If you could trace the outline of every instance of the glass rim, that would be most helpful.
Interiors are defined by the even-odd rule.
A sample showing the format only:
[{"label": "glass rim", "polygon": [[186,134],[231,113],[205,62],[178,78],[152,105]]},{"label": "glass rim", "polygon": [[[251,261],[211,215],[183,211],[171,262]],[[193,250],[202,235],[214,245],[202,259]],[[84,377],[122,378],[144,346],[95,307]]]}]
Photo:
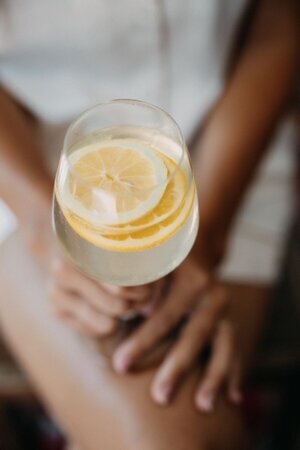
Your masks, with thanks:
[{"label": "glass rim", "polygon": [[[158,106],[142,100],[132,99],[118,98],[99,103],[85,110],[75,119],[71,123],[68,127],[64,138],[62,156],[64,156],[67,163],[69,172],[78,179],[81,184],[87,186],[93,191],[97,191],[108,192],[104,189],[96,186],[94,186],[84,179],[74,169],[69,160],[67,153],[68,148],[66,143],[69,137],[74,130],[80,123],[83,120],[90,114],[102,107],[117,103],[122,104],[137,105],[149,108],[157,111],[168,118],[174,126],[178,134],[180,148],[181,150],[181,154],[178,162],[173,161],[175,165],[175,167],[168,175],[166,179],[156,184],[150,190],[154,190],[163,185],[167,185],[177,172],[182,165],[184,158],[185,152],[188,152],[183,135],[179,126],[174,118],[166,111],[162,108]],[[115,193],[115,191],[110,191],[111,195]]]}]

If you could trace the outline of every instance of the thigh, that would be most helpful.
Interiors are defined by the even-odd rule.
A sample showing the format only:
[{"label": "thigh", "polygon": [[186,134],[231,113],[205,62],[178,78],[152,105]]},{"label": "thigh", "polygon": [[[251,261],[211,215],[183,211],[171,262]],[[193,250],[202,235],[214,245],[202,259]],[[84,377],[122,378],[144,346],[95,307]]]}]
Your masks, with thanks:
[{"label": "thigh", "polygon": [[258,285],[236,282],[227,283],[224,285],[227,287],[231,302],[228,314],[235,327],[238,349],[245,372],[255,363],[256,350],[265,324],[269,309],[270,303],[272,299],[272,285]]},{"label": "thigh", "polygon": [[[243,446],[241,442],[242,422],[240,411],[230,406],[224,398],[220,399],[214,414],[207,416],[198,413],[193,405],[193,392],[201,374],[200,368],[194,370],[189,376],[179,394],[172,404],[165,408],[155,405],[149,397],[149,385],[155,371],[154,367],[140,372],[124,376],[117,375],[111,369],[109,360],[99,352],[99,347],[95,342],[78,335],[53,318],[48,308],[46,282],[44,275],[24,249],[20,239],[17,235],[10,238],[0,250],[0,319],[4,337],[31,379],[34,387],[72,441],[76,442],[82,450],[154,450],[165,450],[171,448],[175,450],[227,449],[238,448],[242,450]],[[239,312],[235,318],[238,322]]]}]

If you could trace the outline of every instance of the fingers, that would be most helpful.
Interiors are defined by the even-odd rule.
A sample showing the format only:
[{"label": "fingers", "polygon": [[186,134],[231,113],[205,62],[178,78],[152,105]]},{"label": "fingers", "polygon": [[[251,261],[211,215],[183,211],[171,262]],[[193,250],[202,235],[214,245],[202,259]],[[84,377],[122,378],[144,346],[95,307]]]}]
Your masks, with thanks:
[{"label": "fingers", "polygon": [[173,295],[169,296],[145,322],[118,348],[113,357],[113,365],[116,371],[121,372],[119,373],[125,372],[144,354],[150,349],[176,325],[185,310],[184,302],[176,302]]},{"label": "fingers", "polygon": [[210,301],[206,298],[199,308],[193,312],[187,324],[183,330],[177,342],[161,366],[154,379],[151,389],[151,393],[154,400],[160,404],[167,404],[176,388],[182,380],[187,371],[198,361],[199,355],[205,344],[207,344],[214,330],[216,322],[225,305],[226,299],[224,292],[220,288],[216,288],[205,297],[210,297]]},{"label": "fingers", "polygon": [[137,312],[142,315],[142,316],[147,317],[151,316],[157,308],[161,302],[163,298],[165,289],[167,284],[165,279],[160,279],[154,284],[150,299],[146,302],[145,303],[141,303],[139,307],[136,308]]},{"label": "fingers", "polygon": [[114,316],[119,316],[127,312],[130,307],[130,303],[122,298],[111,295],[100,286],[99,284],[82,274],[70,265],[62,261],[57,261],[53,267],[54,283],[66,291],[74,292],[86,299],[87,302],[97,310],[106,314]]},{"label": "fingers", "polygon": [[73,328],[79,331],[92,336],[106,336],[112,333],[117,325],[117,321],[111,317],[102,314],[83,300],[77,296],[59,289],[53,289],[50,294],[50,300],[53,312],[58,318],[62,319]]},{"label": "fingers", "polygon": [[197,408],[205,412],[209,412],[213,410],[217,394],[223,384],[227,378],[230,371],[233,359],[233,332],[231,324],[226,320],[220,322],[215,335],[212,347],[212,354],[202,381],[197,390],[195,399]]},{"label": "fingers", "polygon": [[[162,338],[170,332],[183,316],[188,313],[194,301],[195,293],[191,286],[187,286],[180,279],[178,284],[174,282],[166,298],[146,321],[118,348],[113,357],[113,364],[115,369],[119,372],[125,372],[138,361],[138,359],[154,346]],[[207,308],[213,311],[224,303],[222,295],[216,295],[216,299],[213,305],[213,309],[210,304]]]},{"label": "fingers", "polygon": [[232,365],[232,369],[229,375],[228,386],[228,397],[230,401],[236,404],[240,404],[243,400],[243,396],[241,390],[241,384],[242,379],[241,366],[239,361],[237,357],[233,362]]},{"label": "fingers", "polygon": [[141,302],[145,302],[151,297],[153,290],[155,286],[155,283],[139,286],[127,287],[111,285],[105,283],[101,283],[101,285],[106,292],[112,295],[117,296],[124,300],[131,301]]},{"label": "fingers", "polygon": [[62,318],[74,328],[85,333],[93,335],[106,335],[110,333],[111,329],[115,327],[116,321],[112,318],[122,316],[132,309],[131,299],[137,299],[141,302],[142,298],[148,298],[152,291],[156,292],[157,287],[157,283],[153,283],[146,286],[142,286],[138,287],[136,293],[134,287],[130,288],[120,288],[116,286],[102,285],[90,279],[63,260],[57,259],[53,265],[52,270],[51,291],[50,295],[52,303],[56,312],[56,316]]}]

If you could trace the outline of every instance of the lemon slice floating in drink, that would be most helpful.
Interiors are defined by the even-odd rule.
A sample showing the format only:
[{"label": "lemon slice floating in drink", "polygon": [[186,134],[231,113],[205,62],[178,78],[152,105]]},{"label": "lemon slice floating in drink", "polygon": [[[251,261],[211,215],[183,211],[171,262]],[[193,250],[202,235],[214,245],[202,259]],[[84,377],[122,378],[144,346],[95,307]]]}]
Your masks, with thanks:
[{"label": "lemon slice floating in drink", "polygon": [[72,154],[69,161],[72,167],[69,184],[65,190],[64,195],[67,199],[68,206],[71,210],[95,225],[120,225],[139,218],[155,207],[159,202],[166,188],[167,170],[166,165],[151,149],[134,141],[127,142],[117,140],[112,143],[108,141],[107,143],[95,144],[81,148]]},{"label": "lemon slice floating in drink", "polygon": [[73,152],[69,159],[71,167],[69,174],[69,181],[62,192],[56,186],[56,195],[64,215],[69,224],[77,234],[97,246],[116,251],[133,251],[146,249],[161,243],[175,233],[185,222],[192,208],[195,188],[193,181],[189,187],[184,171],[176,166],[175,162],[157,149],[132,140],[124,140],[120,139],[83,147]]}]

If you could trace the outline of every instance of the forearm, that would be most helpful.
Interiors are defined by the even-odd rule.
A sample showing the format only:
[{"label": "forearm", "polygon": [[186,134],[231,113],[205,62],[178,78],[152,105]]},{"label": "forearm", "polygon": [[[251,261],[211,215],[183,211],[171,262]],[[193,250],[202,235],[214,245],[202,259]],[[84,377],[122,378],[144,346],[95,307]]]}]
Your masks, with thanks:
[{"label": "forearm", "polygon": [[0,88],[0,195],[16,215],[19,222],[22,234],[29,248],[39,259],[47,264],[49,259],[52,238],[50,217],[52,189],[52,178],[45,167],[41,156],[34,123],[4,90]]},{"label": "forearm", "polygon": [[33,122],[4,90],[0,88],[0,195],[7,203],[17,216],[21,222],[27,218],[32,213],[38,214],[37,206],[43,204],[51,202],[52,181],[50,176],[44,165],[39,151],[34,124]]},{"label": "forearm", "polygon": [[[279,9],[274,8],[270,10],[270,0],[265,0],[254,23],[249,39],[225,91],[211,116],[200,142],[195,163],[195,169],[201,212],[203,236],[207,229],[212,238],[226,235],[247,186],[263,154],[269,139],[286,106],[294,81],[297,64],[297,53],[298,37],[297,22],[290,8],[278,0]],[[203,245],[200,232],[199,237],[199,245]],[[218,247],[220,243],[214,243]]]}]

